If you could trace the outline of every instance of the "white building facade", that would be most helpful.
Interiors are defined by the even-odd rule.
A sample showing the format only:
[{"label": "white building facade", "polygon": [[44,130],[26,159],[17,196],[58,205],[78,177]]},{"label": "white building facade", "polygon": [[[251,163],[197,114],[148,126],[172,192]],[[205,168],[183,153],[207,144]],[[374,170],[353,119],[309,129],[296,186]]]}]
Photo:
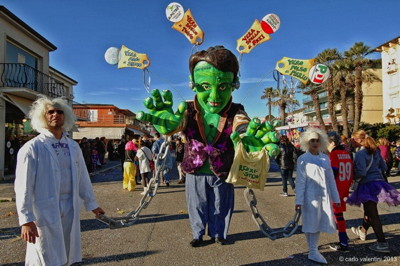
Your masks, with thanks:
[{"label": "white building facade", "polygon": [[382,63],[382,75],[383,97],[383,118],[384,122],[395,123],[400,123],[400,67],[399,69],[400,61],[400,36],[377,47],[375,50],[381,53]]}]

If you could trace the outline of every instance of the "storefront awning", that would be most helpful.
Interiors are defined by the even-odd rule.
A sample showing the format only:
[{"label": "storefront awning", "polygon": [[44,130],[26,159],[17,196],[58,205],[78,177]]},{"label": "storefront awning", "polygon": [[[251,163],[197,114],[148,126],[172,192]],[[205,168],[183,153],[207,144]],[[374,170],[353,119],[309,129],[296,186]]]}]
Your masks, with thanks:
[{"label": "storefront awning", "polygon": [[81,138],[85,137],[89,139],[94,139],[97,137],[102,138],[100,137],[104,137],[107,139],[121,139],[122,136],[125,132],[125,127],[79,127],[78,126],[77,131],[73,131],[72,138],[76,140],[83,139]]},{"label": "storefront awning", "polygon": [[138,130],[133,129],[129,128],[125,128],[128,130],[132,132],[137,135],[142,136],[144,135],[144,133]]},{"label": "storefront awning", "polygon": [[2,96],[5,100],[16,106],[24,113],[27,118],[33,101],[29,99],[26,99],[21,97],[6,93],[3,93]]}]

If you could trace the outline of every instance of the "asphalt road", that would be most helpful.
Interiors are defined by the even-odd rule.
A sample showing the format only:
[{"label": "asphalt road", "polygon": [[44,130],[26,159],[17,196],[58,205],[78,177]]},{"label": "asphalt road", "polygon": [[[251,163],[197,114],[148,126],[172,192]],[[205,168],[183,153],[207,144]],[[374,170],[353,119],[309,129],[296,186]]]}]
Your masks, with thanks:
[{"label": "asphalt road", "polygon": [[[252,214],[243,196],[244,187],[235,187],[235,208],[228,237],[228,244],[223,246],[206,241],[204,246],[196,248],[189,246],[192,237],[187,214],[184,185],[178,184],[176,174],[169,187],[160,186],[157,193],[147,208],[142,211],[138,221],[130,227],[112,230],[94,218],[92,213],[82,211],[81,224],[82,230],[83,262],[76,265],[315,265],[307,259],[307,247],[305,237],[300,228],[291,238],[282,237],[272,241],[260,231],[252,218]],[[337,242],[337,234],[322,234],[319,243],[321,252],[331,265],[400,265],[400,207],[391,207],[380,203],[379,210],[386,237],[391,247],[392,253],[386,255],[372,252],[368,248],[376,239],[371,229],[366,241],[357,240],[349,228],[360,224],[363,213],[362,208],[349,206],[345,214],[350,242],[351,252],[343,253],[329,249],[329,244]],[[141,197],[142,188],[140,184],[133,193],[122,189],[122,174],[117,162],[111,162],[99,172],[92,176],[93,187],[99,203],[109,216],[121,216],[137,208]],[[270,172],[264,191],[255,191],[258,209],[272,228],[277,229],[282,228],[294,216],[294,196],[289,189],[290,197],[281,197],[281,180],[278,172]],[[24,265],[25,244],[19,236],[20,230],[17,220],[15,202],[4,200],[0,202],[0,265]],[[12,198],[12,184],[1,183],[0,188],[0,198]],[[400,176],[390,177],[390,183],[400,190]]]}]

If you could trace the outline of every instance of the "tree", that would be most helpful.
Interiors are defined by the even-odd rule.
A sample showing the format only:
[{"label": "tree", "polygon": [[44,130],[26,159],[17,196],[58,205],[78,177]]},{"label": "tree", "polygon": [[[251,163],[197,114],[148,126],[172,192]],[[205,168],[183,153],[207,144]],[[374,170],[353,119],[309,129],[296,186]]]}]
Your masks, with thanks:
[{"label": "tree", "polygon": [[263,94],[260,99],[265,99],[267,98],[271,100],[267,103],[272,105],[273,106],[278,106],[279,108],[280,116],[280,120],[281,120],[283,124],[285,124],[286,114],[286,109],[288,105],[293,105],[298,106],[299,104],[297,100],[293,98],[289,89],[285,87],[286,88],[280,89],[276,89],[268,88],[264,89]]},{"label": "tree", "polygon": [[268,113],[269,117],[271,117],[272,99],[274,94],[274,90],[273,87],[266,87],[268,88],[264,88],[263,92],[263,96],[262,94],[261,99],[268,99],[268,104],[267,102],[268,109]]},{"label": "tree", "polygon": [[363,42],[356,42],[349,50],[344,52],[344,56],[349,59],[351,59],[354,65],[355,97],[355,110],[354,125],[353,130],[356,131],[359,129],[359,124],[360,124],[363,105],[363,98],[362,85],[363,81],[362,76],[363,69],[365,69],[365,66],[369,64],[369,60],[365,57],[370,51],[370,47],[365,45]]},{"label": "tree", "polygon": [[[328,109],[332,124],[332,127],[334,131],[338,132],[338,124],[336,116],[335,107],[335,89],[333,80],[332,75],[321,85],[326,89],[328,96]],[[315,62],[317,63],[321,63],[327,65],[330,70],[332,71],[332,67],[336,60],[338,60],[342,58],[342,56],[338,50],[336,49],[326,49],[317,55]]]},{"label": "tree", "polygon": [[350,67],[351,61],[347,59],[341,59],[336,61],[333,65],[334,70],[333,75],[334,84],[339,88],[340,95],[341,109],[341,114],[343,126],[343,134],[348,138],[350,131],[348,120],[348,116],[347,95],[348,85],[346,81],[350,72]]},{"label": "tree", "polygon": [[326,131],[326,127],[324,122],[320,108],[319,98],[318,94],[320,90],[320,87],[313,84],[309,82],[305,86],[302,82],[298,87],[299,89],[303,90],[303,94],[308,95],[310,95],[313,101],[314,106],[316,114],[317,119],[319,122],[320,126],[322,130]]}]

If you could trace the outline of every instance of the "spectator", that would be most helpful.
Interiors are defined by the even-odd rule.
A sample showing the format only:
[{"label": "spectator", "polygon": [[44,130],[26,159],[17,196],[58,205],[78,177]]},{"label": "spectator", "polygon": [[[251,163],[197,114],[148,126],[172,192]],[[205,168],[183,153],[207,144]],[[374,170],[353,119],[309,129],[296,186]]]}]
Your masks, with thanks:
[{"label": "spectator", "polygon": [[[161,151],[161,145],[166,141],[165,138],[160,135],[160,133],[156,132],[155,135],[155,139],[156,139],[152,147],[153,159],[155,162],[157,168],[161,163],[162,162],[157,162],[157,157],[159,153],[163,154],[165,151],[163,148]],[[166,156],[164,159],[165,161],[165,166],[164,170],[161,174],[161,178],[163,182],[167,186],[169,186],[169,172],[172,168],[172,161],[170,153],[170,150],[168,149]]]},{"label": "spectator", "polygon": [[101,165],[102,165],[106,164],[105,158],[106,148],[106,139],[105,137],[101,137],[98,141],[97,143],[99,156],[99,160]]},{"label": "spectator", "polygon": [[395,154],[397,167],[398,171],[397,171],[396,175],[400,175],[400,140],[397,140],[396,143]]},{"label": "spectator", "polygon": [[101,169],[101,165],[99,161],[99,157],[97,141],[95,140],[93,140],[91,144],[91,158],[92,172],[95,172],[99,166]]},{"label": "spectator", "polygon": [[179,176],[179,179],[178,184],[184,184],[185,182],[185,174],[182,169],[181,166],[182,160],[183,162],[184,152],[184,143],[183,145],[182,140],[179,136],[176,140],[176,158],[177,168]]},{"label": "spectator", "polygon": [[379,144],[378,148],[380,151],[380,153],[385,162],[387,166],[387,170],[386,170],[384,178],[388,183],[388,179],[386,178],[390,177],[390,173],[392,168],[393,162],[393,157],[391,151],[391,146],[389,141],[385,138],[379,138],[378,143]]},{"label": "spectator", "polygon": [[339,138],[341,138],[341,144],[345,151],[347,151],[350,155],[352,151],[351,150],[351,145],[350,145],[347,137],[343,135]]},{"label": "spectator", "polygon": [[86,166],[88,171],[91,172],[92,172],[91,157],[91,146],[87,138],[85,137],[84,136],[81,140],[80,145],[85,163]]},{"label": "spectator", "polygon": [[293,144],[291,144],[287,136],[283,134],[280,138],[280,142],[279,146],[280,152],[276,159],[276,161],[280,168],[282,178],[283,192],[279,195],[288,197],[287,182],[288,181],[293,191],[295,192],[295,183],[293,179],[293,172],[295,167],[297,156],[296,149]]},{"label": "spectator", "polygon": [[114,159],[114,140],[109,140],[107,143],[107,150],[108,156],[108,160],[113,161]]},{"label": "spectator", "polygon": [[339,242],[331,245],[330,246],[331,249],[339,251],[348,251],[348,237],[346,231],[346,222],[343,214],[346,210],[346,205],[344,199],[348,197],[350,187],[353,180],[353,172],[354,166],[352,158],[349,152],[346,151],[343,145],[341,145],[341,138],[337,132],[328,132],[328,146],[329,156],[331,163],[332,169],[334,174],[336,186],[338,191],[341,202],[340,207],[334,205],[333,208],[336,226],[338,231]]},{"label": "spectator", "polygon": [[309,249],[308,258],[313,261],[326,264],[326,260],[318,250],[318,243],[320,232],[332,233],[336,233],[336,227],[333,216],[332,205],[332,200],[336,207],[340,207],[340,198],[335,184],[334,177],[329,158],[325,153],[327,146],[327,135],[319,129],[313,128],[309,128],[300,136],[300,146],[302,150],[306,152],[298,158],[297,165],[297,176],[296,181],[297,185],[296,200],[296,209],[302,211],[302,231],[305,233]]},{"label": "spectator", "polygon": [[125,160],[124,164],[123,181],[123,189],[127,189],[129,191],[134,191],[136,186],[136,182],[135,178],[136,172],[136,164],[135,166],[134,161],[136,154],[137,148],[135,144],[131,141],[128,141],[125,146]]},{"label": "spectator", "polygon": [[383,179],[383,175],[386,170],[386,164],[377,148],[377,145],[373,139],[367,135],[365,131],[360,130],[351,135],[355,142],[360,147],[359,151],[355,154],[354,160],[355,172],[354,170],[355,189],[347,201],[348,204],[360,206],[362,203],[364,210],[364,220],[361,226],[351,228],[354,233],[362,240],[366,240],[367,231],[371,225],[378,241],[373,245],[368,248],[377,252],[390,253],[389,245],[386,241],[379,215],[377,207],[377,202],[385,202],[389,205],[400,205],[400,193]]},{"label": "spectator", "polygon": [[123,174],[124,170],[124,167],[123,167],[125,160],[125,146],[126,144],[125,135],[122,135],[120,142],[118,145],[118,152],[121,164],[122,172]]},{"label": "spectator", "polygon": [[139,163],[139,167],[141,176],[141,182],[145,191],[140,194],[144,195],[148,189],[149,175],[151,179],[152,170],[150,167],[150,160],[152,160],[152,154],[150,149],[146,146],[144,141],[142,139],[139,143],[139,148],[136,156]]}]

